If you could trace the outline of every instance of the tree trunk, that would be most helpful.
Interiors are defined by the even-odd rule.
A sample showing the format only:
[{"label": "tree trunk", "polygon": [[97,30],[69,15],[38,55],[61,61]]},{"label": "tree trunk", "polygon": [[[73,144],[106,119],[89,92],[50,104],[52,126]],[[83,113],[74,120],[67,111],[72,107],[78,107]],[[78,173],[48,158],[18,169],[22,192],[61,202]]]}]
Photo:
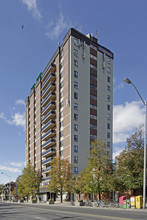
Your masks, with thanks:
[{"label": "tree trunk", "polygon": [[60,192],[61,198],[61,204],[63,202],[62,195],[62,191]]}]

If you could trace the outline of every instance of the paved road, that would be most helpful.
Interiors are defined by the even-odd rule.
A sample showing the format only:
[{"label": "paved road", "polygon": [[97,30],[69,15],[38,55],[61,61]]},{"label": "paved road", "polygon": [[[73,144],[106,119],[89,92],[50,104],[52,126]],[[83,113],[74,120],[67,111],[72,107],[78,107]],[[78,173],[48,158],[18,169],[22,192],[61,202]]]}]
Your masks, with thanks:
[{"label": "paved road", "polygon": [[143,220],[147,220],[147,209],[146,211],[140,210],[126,210],[116,209],[96,208],[88,207],[90,208],[84,207],[67,207],[53,206],[46,204],[47,205],[40,204],[42,205],[34,204],[23,204],[5,203],[0,202],[0,220],[32,220],[75,220],[108,220],[113,220],[111,219],[120,220],[131,220],[136,219]]}]

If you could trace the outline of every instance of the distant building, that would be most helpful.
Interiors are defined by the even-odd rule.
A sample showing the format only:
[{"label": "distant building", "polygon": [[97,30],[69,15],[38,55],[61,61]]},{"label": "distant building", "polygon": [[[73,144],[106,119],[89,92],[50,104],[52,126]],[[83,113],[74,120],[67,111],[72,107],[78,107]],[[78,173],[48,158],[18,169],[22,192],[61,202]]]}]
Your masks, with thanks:
[{"label": "distant building", "polygon": [[35,84],[32,86],[30,94],[26,100],[26,163],[31,162],[34,166],[36,170],[41,170],[43,178],[42,185],[44,186],[48,184],[50,179],[49,172],[51,169],[50,163],[55,156],[59,155],[64,158],[68,159],[72,166],[72,173],[77,174],[87,166],[88,159],[91,143],[93,140],[99,138],[106,143],[107,153],[112,160],[112,123],[113,101],[113,53],[109,50],[99,44],[97,38],[89,34],[87,36],[72,28],[71,28],[64,37],[62,45],[58,47],[58,48],[42,73],[38,77]]},{"label": "distant building", "polygon": [[7,183],[3,186],[3,190],[2,194],[3,200],[9,200],[9,195],[11,199],[11,193],[14,189],[16,186],[16,182],[12,182],[14,181]]}]

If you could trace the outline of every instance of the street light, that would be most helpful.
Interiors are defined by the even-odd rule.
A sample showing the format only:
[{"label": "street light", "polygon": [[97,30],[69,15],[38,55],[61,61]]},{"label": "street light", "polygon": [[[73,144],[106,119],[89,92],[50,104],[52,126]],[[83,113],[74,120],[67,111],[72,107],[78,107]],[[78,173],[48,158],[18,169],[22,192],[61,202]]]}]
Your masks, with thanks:
[{"label": "street light", "polygon": [[144,171],[143,186],[143,207],[145,210],[146,195],[146,156],[147,140],[147,102],[145,102],[139,92],[134,84],[127,78],[126,79],[125,77],[124,82],[128,84],[132,84],[133,88],[134,87],[142,101],[145,107],[145,118],[144,133]]},{"label": "street light", "polygon": [[3,172],[0,173],[3,174],[9,177],[9,202],[10,200],[10,189],[11,177],[7,174]]}]

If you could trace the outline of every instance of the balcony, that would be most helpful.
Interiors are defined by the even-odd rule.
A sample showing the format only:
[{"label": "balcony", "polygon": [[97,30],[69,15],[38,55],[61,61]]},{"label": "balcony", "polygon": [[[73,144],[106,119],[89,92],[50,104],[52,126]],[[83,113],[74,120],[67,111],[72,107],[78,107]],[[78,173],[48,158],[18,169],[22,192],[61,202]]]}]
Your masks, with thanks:
[{"label": "balcony", "polygon": [[56,151],[54,147],[52,147],[50,148],[44,152],[42,154],[43,157],[45,157],[53,155]]},{"label": "balcony", "polygon": [[43,89],[45,89],[49,82],[54,82],[55,80],[55,74],[54,73],[50,73],[46,79],[43,83],[41,87]]},{"label": "balcony", "polygon": [[42,98],[46,98],[44,97],[50,92],[55,90],[55,83],[51,83],[53,82],[49,83],[49,84],[43,92],[42,90]]},{"label": "balcony", "polygon": [[46,141],[54,136],[55,136],[56,132],[55,134],[55,130],[52,129],[50,130],[45,134],[42,136],[42,141]]},{"label": "balcony", "polygon": [[46,105],[47,103],[48,105],[48,102],[55,99],[55,92],[50,92],[46,97],[46,98],[42,100],[42,104],[41,102],[42,107]]},{"label": "balcony", "polygon": [[49,162],[51,162],[53,158],[51,157],[47,159],[43,161],[42,160],[42,165],[46,165],[51,163]]},{"label": "balcony", "polygon": [[51,166],[47,167],[47,168],[42,170],[42,173],[47,173],[51,170]]},{"label": "balcony", "polygon": [[55,146],[55,140],[53,139],[51,139],[49,140],[43,144],[42,145],[42,149],[46,149],[52,147],[54,144]]},{"label": "balcony", "polygon": [[55,72],[56,68],[55,69],[55,64],[50,64],[45,71],[42,76],[42,81],[45,81],[49,73],[54,72]]},{"label": "balcony", "polygon": [[55,121],[54,120],[50,120],[47,124],[43,126],[41,130],[43,131],[41,132],[45,132],[49,130],[54,127],[55,127]]},{"label": "balcony", "polygon": [[49,121],[50,119],[55,118],[55,111],[51,111],[53,110],[49,111],[49,112],[44,118],[43,116],[42,123],[45,123]]},{"label": "balcony", "polygon": [[54,101],[50,101],[46,107],[42,110],[41,114],[46,115],[47,112],[51,110],[55,109],[55,105],[56,103]]},{"label": "balcony", "polygon": [[50,180],[50,176],[43,178],[43,181],[47,181],[48,180],[49,181]]}]

